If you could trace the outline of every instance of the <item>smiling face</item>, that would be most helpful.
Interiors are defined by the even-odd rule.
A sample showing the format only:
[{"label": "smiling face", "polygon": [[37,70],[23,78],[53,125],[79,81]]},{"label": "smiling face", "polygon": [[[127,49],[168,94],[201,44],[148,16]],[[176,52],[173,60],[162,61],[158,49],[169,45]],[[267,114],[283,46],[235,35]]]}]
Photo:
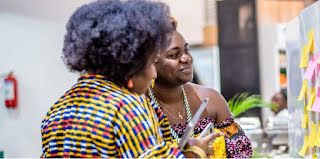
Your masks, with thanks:
[{"label": "smiling face", "polygon": [[189,52],[189,47],[185,40],[180,33],[176,32],[174,32],[172,36],[171,42],[169,46],[166,50],[166,51],[161,53],[157,63],[156,64],[157,75],[156,83],[166,84],[167,85],[174,86],[183,84],[192,80],[193,76],[193,70],[192,65],[193,59],[190,53]]}]

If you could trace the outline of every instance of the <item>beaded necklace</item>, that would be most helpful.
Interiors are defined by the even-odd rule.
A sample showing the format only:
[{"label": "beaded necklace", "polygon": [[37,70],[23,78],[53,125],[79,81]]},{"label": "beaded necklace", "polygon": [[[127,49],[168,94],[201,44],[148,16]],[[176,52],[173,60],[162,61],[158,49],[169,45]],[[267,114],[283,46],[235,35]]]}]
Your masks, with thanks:
[{"label": "beaded necklace", "polygon": [[[186,94],[183,86],[180,87],[182,88],[183,100],[184,104],[186,113],[187,113],[187,121],[189,122],[191,120],[192,116],[190,109],[190,108]],[[158,105],[160,108],[161,110],[161,107],[158,102],[151,89],[151,87],[148,92],[150,99],[154,101],[156,105]],[[180,139],[177,132],[170,126],[170,129],[172,136],[177,140],[178,144]],[[193,137],[193,134],[192,135]]]}]

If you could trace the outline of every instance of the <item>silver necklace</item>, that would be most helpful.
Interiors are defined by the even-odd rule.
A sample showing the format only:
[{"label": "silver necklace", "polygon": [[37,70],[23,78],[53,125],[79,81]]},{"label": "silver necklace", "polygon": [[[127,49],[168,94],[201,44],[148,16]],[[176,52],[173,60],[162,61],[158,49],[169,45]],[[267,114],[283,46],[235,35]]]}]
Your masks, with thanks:
[{"label": "silver necklace", "polygon": [[[183,86],[180,87],[182,88],[183,100],[184,104],[186,113],[187,113],[187,121],[189,122],[191,120],[192,116],[190,109],[190,108],[186,94]],[[149,98],[154,101],[156,105],[157,105],[161,108],[151,89],[151,87],[148,92],[149,92],[148,95],[149,93]],[[172,135],[177,141],[179,144],[179,139],[180,139],[177,132],[170,126],[170,130]],[[193,134],[192,135],[193,137]]]}]

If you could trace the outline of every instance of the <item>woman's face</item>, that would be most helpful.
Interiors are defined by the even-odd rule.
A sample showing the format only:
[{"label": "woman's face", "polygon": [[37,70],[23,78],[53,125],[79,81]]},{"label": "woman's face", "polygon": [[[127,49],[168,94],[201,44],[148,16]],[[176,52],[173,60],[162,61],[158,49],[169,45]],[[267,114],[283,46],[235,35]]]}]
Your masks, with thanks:
[{"label": "woman's face", "polygon": [[174,32],[169,46],[166,50],[166,51],[161,53],[157,63],[156,64],[157,74],[158,76],[156,80],[156,83],[160,83],[168,85],[179,85],[183,84],[192,80],[193,76],[193,70],[192,65],[193,59],[190,53],[189,52],[189,47],[185,40],[180,33],[176,32]]},{"label": "woman's face", "polygon": [[131,79],[133,82],[133,88],[129,89],[131,91],[136,93],[140,95],[145,93],[151,84],[152,83],[152,79],[155,79],[157,76],[157,74],[155,66],[155,62],[157,62],[159,55],[160,54],[156,54],[149,58],[147,63],[144,69],[132,77]]}]

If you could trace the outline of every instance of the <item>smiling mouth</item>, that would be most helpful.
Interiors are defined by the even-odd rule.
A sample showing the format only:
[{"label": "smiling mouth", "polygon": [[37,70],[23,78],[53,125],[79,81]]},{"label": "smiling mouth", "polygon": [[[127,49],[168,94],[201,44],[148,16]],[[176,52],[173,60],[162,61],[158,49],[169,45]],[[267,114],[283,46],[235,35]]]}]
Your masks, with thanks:
[{"label": "smiling mouth", "polygon": [[188,67],[180,69],[181,72],[191,71],[192,69],[192,67]]}]

